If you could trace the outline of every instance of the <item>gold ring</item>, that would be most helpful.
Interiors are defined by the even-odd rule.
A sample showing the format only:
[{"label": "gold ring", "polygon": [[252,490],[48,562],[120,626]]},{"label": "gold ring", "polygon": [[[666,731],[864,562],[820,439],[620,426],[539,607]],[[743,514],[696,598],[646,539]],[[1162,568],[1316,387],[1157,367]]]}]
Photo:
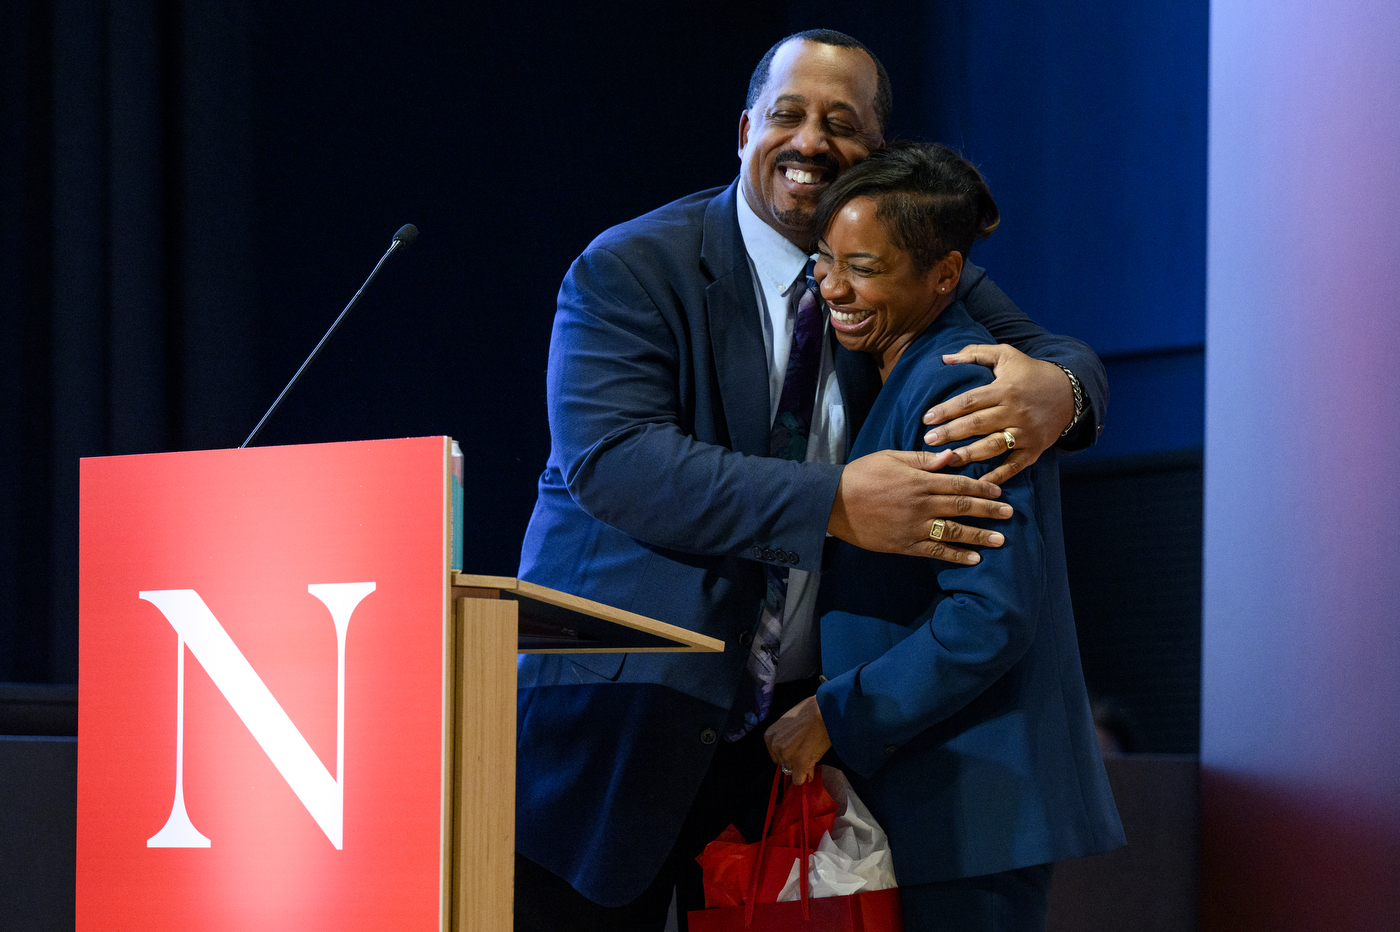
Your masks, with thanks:
[{"label": "gold ring", "polygon": [[1009,451],[1015,448],[1016,442],[1014,437],[1008,428],[1001,432],[1006,444],[1006,449]]},{"label": "gold ring", "polygon": [[942,540],[946,529],[946,523],[945,519],[940,518],[933,521],[930,530],[929,537],[937,542]]}]

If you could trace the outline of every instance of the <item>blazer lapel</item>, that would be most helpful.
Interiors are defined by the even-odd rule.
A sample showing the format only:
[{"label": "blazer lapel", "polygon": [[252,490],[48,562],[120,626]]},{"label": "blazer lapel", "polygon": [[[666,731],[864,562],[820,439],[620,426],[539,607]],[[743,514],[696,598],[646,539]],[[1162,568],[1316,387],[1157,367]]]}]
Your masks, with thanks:
[{"label": "blazer lapel", "polygon": [[737,219],[736,205],[737,181],[710,202],[706,212],[700,258],[714,279],[706,289],[707,319],[726,422],[733,450],[756,455],[767,455],[771,424],[767,358],[752,278]]}]

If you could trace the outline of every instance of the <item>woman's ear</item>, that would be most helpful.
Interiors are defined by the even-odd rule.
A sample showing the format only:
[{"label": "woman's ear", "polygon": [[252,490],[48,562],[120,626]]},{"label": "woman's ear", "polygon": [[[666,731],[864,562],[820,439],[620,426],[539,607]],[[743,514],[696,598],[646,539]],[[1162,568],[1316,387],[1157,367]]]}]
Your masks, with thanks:
[{"label": "woman's ear", "polygon": [[936,289],[940,295],[955,295],[963,264],[963,258],[960,252],[955,250],[950,252],[937,262],[930,273],[934,276]]}]

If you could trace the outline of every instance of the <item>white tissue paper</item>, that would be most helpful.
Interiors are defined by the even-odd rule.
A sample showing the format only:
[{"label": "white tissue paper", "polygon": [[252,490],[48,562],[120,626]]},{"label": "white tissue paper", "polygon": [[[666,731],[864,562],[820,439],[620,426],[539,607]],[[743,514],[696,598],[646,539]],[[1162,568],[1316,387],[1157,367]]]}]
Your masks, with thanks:
[{"label": "white tissue paper", "polygon": [[[852,789],[844,773],[835,767],[819,766],[817,771],[825,787],[836,803],[837,814],[830,832],[825,834],[809,857],[809,897],[814,898],[848,895],[864,891],[877,891],[897,886],[887,836]],[[795,858],[788,879],[777,898],[779,902],[800,900],[799,865]]]}]

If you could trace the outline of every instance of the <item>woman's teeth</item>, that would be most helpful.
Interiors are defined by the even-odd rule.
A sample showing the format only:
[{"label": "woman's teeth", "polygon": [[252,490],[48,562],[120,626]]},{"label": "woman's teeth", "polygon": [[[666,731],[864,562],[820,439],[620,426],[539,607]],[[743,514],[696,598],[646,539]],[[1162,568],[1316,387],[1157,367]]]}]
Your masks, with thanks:
[{"label": "woman's teeth", "polygon": [[862,321],[871,316],[872,312],[866,311],[843,312],[832,308],[830,312],[833,318],[838,322],[844,325],[853,325]]}]

